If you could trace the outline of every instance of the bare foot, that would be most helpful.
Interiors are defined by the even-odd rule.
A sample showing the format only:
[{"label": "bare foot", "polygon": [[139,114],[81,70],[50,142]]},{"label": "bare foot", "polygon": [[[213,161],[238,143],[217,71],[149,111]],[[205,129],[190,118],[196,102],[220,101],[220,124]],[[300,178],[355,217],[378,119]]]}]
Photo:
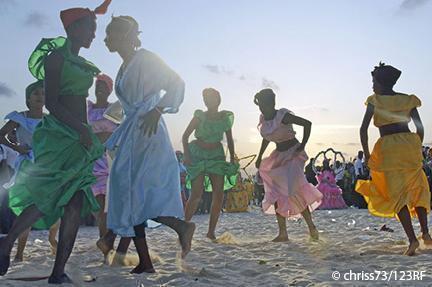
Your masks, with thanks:
[{"label": "bare foot", "polygon": [[272,240],[272,242],[285,242],[289,241],[288,236],[289,235],[284,234],[286,235],[282,235],[280,233],[277,237]]},{"label": "bare foot", "polygon": [[[6,254],[0,254],[0,276],[4,276],[7,272],[10,264],[10,256],[9,254],[5,255]],[[0,251],[3,250],[5,250],[4,243],[4,238],[0,238]]]},{"label": "bare foot", "polygon": [[21,254],[20,256],[17,254],[14,259],[14,262],[23,262],[23,257]]},{"label": "bare foot", "polygon": [[154,266],[146,267],[143,265],[137,265],[134,269],[130,271],[130,274],[134,274],[151,273],[156,273],[155,269],[152,267]]},{"label": "bare foot", "polygon": [[408,248],[404,253],[403,255],[409,256],[413,256],[414,255],[416,250],[419,246],[419,244],[418,240],[414,240],[416,241],[411,242]]},{"label": "bare foot", "polygon": [[191,248],[192,240],[194,232],[196,227],[194,223],[190,222],[185,222],[185,227],[181,233],[179,233],[179,238],[180,244],[182,248],[182,253],[180,257],[185,258],[188,253],[190,252]]},{"label": "bare foot", "polygon": [[59,284],[67,283],[72,284],[73,282],[65,273],[59,276],[53,275],[51,275],[48,279],[48,283],[51,284],[56,284],[61,285]]},{"label": "bare foot", "polygon": [[109,239],[111,238],[101,237],[96,243],[97,246],[101,251],[104,255],[105,256],[107,256],[110,251],[111,250],[113,249],[113,245],[111,240]]},{"label": "bare foot", "polygon": [[317,229],[315,228],[317,227],[314,227],[309,230],[311,239],[314,240],[319,240],[319,233]]},{"label": "bare foot", "polygon": [[206,236],[207,238],[213,241],[217,240],[216,239],[216,237],[214,233],[212,233],[208,232]]},{"label": "bare foot", "polygon": [[432,245],[432,239],[429,233],[423,233],[421,238],[422,238],[425,245]]}]

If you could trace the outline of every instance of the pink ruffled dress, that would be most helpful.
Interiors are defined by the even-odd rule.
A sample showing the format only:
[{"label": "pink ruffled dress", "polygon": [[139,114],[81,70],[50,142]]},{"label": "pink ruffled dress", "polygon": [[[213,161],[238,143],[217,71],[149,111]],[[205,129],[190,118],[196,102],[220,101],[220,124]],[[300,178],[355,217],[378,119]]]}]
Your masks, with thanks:
[{"label": "pink ruffled dress", "polygon": [[[103,132],[113,132],[117,128],[116,124],[109,120],[105,119],[103,115],[107,108],[95,108],[93,103],[90,101],[88,101],[88,121],[91,126],[93,131],[95,134]],[[92,189],[94,196],[102,195],[106,195],[108,176],[109,178],[109,169],[108,165],[107,156],[105,152],[104,155],[98,160],[94,163],[93,173],[96,178],[97,182],[93,185],[92,184]]]},{"label": "pink ruffled dress", "polygon": [[333,209],[343,209],[348,208],[342,196],[342,190],[337,186],[334,174],[331,170],[325,170],[317,176],[318,183],[317,188],[323,195],[322,203],[318,208],[324,210]]},{"label": "pink ruffled dress", "polygon": [[[308,206],[311,211],[317,208],[321,204],[322,194],[312,184],[308,183],[305,177],[304,172],[305,163],[308,158],[307,154],[303,151],[299,152],[296,150],[300,144],[298,144],[283,152],[275,150],[271,153],[269,157],[263,159],[259,169],[259,173],[263,181],[265,192],[262,208],[265,213],[274,214],[275,212],[287,218],[294,217],[298,217]],[[286,109],[280,109],[272,120],[265,120],[261,114],[258,128],[262,137],[269,141],[278,143],[294,139],[295,135],[292,125],[288,125],[281,123],[286,113],[292,113]],[[277,202],[277,211],[273,206]]]}]

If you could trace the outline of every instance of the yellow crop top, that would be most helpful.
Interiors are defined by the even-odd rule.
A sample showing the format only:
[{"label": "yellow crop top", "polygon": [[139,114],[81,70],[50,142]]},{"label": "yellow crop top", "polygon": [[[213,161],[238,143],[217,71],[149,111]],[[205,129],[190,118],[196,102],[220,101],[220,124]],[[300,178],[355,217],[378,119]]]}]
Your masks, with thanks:
[{"label": "yellow crop top", "polygon": [[391,96],[381,95],[374,94],[374,95],[367,97],[366,105],[370,104],[374,106],[374,126],[379,127],[391,124],[404,122],[408,123],[412,120],[410,114],[413,109],[421,106],[421,102],[419,98],[414,95],[409,95],[399,94]]}]

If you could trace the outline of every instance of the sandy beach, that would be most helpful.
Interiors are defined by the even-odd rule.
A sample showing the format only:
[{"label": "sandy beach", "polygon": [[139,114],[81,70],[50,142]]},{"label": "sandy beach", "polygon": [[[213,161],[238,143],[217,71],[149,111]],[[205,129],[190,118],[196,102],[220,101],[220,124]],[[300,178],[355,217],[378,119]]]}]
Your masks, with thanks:
[{"label": "sandy beach", "polygon": [[[178,260],[176,236],[169,228],[162,227],[149,231],[147,237],[157,273],[150,275],[130,275],[131,266],[111,267],[104,264],[102,257],[95,245],[97,234],[97,227],[84,227],[80,229],[75,249],[67,266],[67,270],[75,282],[75,286],[120,286],[124,287],[149,286],[331,286],[348,285],[363,286],[367,285],[428,286],[432,285],[432,272],[429,267],[432,249],[428,250],[421,244],[416,256],[408,257],[400,255],[406,247],[405,237],[399,223],[394,219],[383,219],[370,216],[366,210],[352,209],[314,212],[314,219],[320,232],[321,239],[317,242],[310,242],[305,222],[301,220],[288,222],[290,242],[284,243],[272,243],[271,239],[276,236],[277,230],[275,219],[272,215],[265,215],[257,208],[253,208],[249,213],[226,213],[222,214],[218,232],[218,242],[214,243],[205,238],[207,229],[208,215],[199,215],[194,217],[197,227],[192,251],[184,261]],[[31,234],[25,254],[25,262],[12,264],[8,274],[0,279],[0,286],[47,286],[46,280],[28,282],[12,280],[18,278],[49,275],[54,259],[50,254],[46,231],[36,231]],[[373,273],[381,278],[371,281],[343,281],[343,273],[351,271],[357,273]],[[412,271],[423,272],[422,280],[413,281],[408,280]],[[384,223],[395,232],[378,231]],[[336,281],[331,277],[334,271],[340,272],[342,278]],[[389,283],[383,279],[393,271]],[[420,225],[415,222],[416,232]]]}]

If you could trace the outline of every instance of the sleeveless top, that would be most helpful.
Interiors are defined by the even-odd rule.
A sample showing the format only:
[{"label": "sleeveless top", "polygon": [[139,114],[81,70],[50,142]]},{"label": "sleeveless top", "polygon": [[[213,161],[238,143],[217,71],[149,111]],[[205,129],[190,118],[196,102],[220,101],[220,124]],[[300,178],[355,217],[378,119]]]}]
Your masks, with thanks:
[{"label": "sleeveless top", "polygon": [[218,112],[222,115],[219,119],[208,119],[207,115],[204,111],[200,110],[196,110],[194,113],[194,117],[198,118],[200,122],[194,133],[196,139],[198,139],[208,143],[214,143],[221,142],[223,138],[224,133],[232,128],[234,120],[234,114],[229,111],[222,111]]},{"label": "sleeveless top", "polygon": [[88,101],[88,122],[91,126],[94,133],[109,132],[113,132],[117,127],[117,125],[103,116],[106,111],[111,105],[111,104],[106,108],[95,108],[93,103],[90,101]]},{"label": "sleeveless top", "polygon": [[292,124],[287,124],[281,123],[286,113],[294,114],[286,108],[282,108],[277,111],[275,117],[271,120],[265,120],[263,115],[261,113],[258,126],[261,136],[265,139],[272,142],[278,143],[294,139],[296,134],[293,128]]},{"label": "sleeveless top", "polygon": [[93,84],[93,78],[101,72],[95,65],[84,58],[77,55],[72,54],[70,49],[71,41],[64,37],[59,37],[52,39],[42,39],[29,58],[29,70],[34,77],[40,80],[44,80],[45,76],[44,65],[46,58],[54,51],[60,52],[64,59],[60,82],[60,90],[59,94],[63,96],[73,95],[78,96],[88,96],[88,91]]},{"label": "sleeveless top", "polygon": [[375,94],[369,97],[368,97],[365,103],[366,105],[370,104],[374,106],[374,126],[379,127],[395,123],[408,123],[412,120],[410,114],[413,109],[421,106],[421,100],[414,95],[407,95],[399,94],[392,96],[379,95]]}]

